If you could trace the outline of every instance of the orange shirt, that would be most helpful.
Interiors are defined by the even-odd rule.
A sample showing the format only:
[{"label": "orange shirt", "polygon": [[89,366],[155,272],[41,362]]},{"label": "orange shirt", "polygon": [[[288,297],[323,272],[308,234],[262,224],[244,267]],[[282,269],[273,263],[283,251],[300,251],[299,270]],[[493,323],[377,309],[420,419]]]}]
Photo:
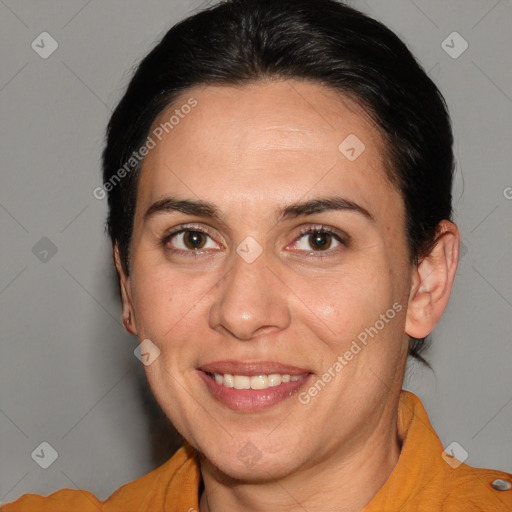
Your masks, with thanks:
[{"label": "orange shirt", "polygon": [[[442,458],[443,448],[429,421],[425,410],[418,397],[408,391],[402,391],[400,399],[398,429],[403,443],[399,460],[388,480],[365,508],[363,512],[477,512],[512,512],[512,475],[499,471],[474,468],[462,463],[445,454]],[[186,512],[199,511],[198,494],[201,478],[195,450],[186,444],[169,461],[150,473],[122,487],[103,502],[87,491],[65,489],[46,497],[27,494],[12,503],[1,507],[1,512],[158,512]]]}]

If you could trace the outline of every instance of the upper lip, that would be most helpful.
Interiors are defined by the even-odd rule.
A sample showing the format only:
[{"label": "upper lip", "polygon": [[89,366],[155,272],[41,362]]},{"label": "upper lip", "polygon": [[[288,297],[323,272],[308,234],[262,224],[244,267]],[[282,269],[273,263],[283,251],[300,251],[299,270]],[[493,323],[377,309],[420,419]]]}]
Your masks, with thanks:
[{"label": "upper lip", "polygon": [[288,374],[291,376],[299,376],[311,373],[309,370],[292,365],[288,365],[270,361],[253,361],[253,362],[229,360],[211,362],[203,365],[201,365],[198,369],[204,372],[213,373],[252,376],[264,374],[268,375],[273,373]]}]

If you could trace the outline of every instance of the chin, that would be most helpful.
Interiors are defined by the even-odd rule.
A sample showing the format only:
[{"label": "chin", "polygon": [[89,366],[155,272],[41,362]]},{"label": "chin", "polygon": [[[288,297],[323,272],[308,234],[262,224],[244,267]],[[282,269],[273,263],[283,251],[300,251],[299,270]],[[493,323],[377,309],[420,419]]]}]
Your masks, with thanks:
[{"label": "chin", "polygon": [[287,449],[279,449],[275,443],[270,447],[272,451],[256,448],[264,443],[234,440],[226,449],[219,449],[219,445],[215,444],[203,450],[199,449],[206,463],[212,466],[217,471],[231,479],[255,484],[269,482],[281,479],[294,472],[302,464],[298,456],[299,452],[291,447]]}]

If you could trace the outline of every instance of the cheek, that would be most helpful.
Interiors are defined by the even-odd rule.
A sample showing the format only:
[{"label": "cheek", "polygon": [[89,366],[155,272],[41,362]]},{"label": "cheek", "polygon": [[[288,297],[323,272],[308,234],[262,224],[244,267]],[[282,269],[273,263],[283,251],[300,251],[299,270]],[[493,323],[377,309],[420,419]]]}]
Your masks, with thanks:
[{"label": "cheek", "polygon": [[354,336],[379,319],[379,315],[385,313],[400,297],[392,284],[390,269],[372,262],[365,264],[355,265],[331,272],[327,275],[304,278],[298,276],[288,281],[290,287],[299,299],[298,303],[303,313],[311,318],[316,331],[324,331],[323,339],[328,340],[332,343],[343,343],[350,337]]},{"label": "cheek", "polygon": [[139,267],[134,266],[132,292],[135,317],[140,339],[149,338],[159,347],[166,365],[186,367],[195,356],[202,350],[201,342],[204,338],[204,333],[208,328],[208,312],[212,302],[211,294],[220,276],[212,272],[189,274],[173,269],[168,265],[151,265],[139,263]]},{"label": "cheek", "polygon": [[182,279],[165,269],[149,265],[141,265],[137,268],[135,264],[132,279],[133,304],[137,321],[145,336],[150,338],[163,339],[191,312],[200,299],[200,291],[196,287],[185,284]]}]

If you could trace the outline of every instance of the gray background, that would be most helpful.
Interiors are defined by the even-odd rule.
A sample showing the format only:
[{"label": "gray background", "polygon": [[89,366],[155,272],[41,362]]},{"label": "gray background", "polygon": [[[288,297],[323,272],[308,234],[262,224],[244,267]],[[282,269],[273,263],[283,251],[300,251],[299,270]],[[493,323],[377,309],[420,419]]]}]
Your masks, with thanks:
[{"label": "gray background", "polygon": [[[150,448],[149,421],[140,362],[132,355],[137,341],[123,332],[111,268],[109,243],[103,232],[107,201],[94,199],[91,191],[101,184],[99,170],[104,131],[110,112],[120,97],[134,66],[173,23],[207,4],[199,1],[153,0],[138,2],[87,0],[0,0],[0,144],[2,183],[0,194],[1,263],[0,272],[0,317],[2,329],[0,372],[0,502],[9,502],[25,492],[49,493],[63,487],[89,489],[103,500],[119,486],[148,472],[156,463]],[[454,197],[457,221],[463,234],[462,259],[448,311],[434,333],[434,343],[428,355],[436,374],[412,364],[405,386],[420,395],[445,446],[455,440],[469,452],[468,464],[512,471],[512,268],[510,264],[512,205],[511,139],[512,109],[512,2],[508,0],[359,0],[351,3],[385,23],[402,36],[445,95],[454,121],[458,163]],[[43,60],[30,46],[41,32],[48,31],[60,46],[51,56]],[[40,468],[30,455],[45,440],[58,452],[58,459],[47,469]],[[458,59],[449,56],[440,44],[456,30],[470,46]],[[462,48],[460,39],[447,39],[452,52]]]}]

